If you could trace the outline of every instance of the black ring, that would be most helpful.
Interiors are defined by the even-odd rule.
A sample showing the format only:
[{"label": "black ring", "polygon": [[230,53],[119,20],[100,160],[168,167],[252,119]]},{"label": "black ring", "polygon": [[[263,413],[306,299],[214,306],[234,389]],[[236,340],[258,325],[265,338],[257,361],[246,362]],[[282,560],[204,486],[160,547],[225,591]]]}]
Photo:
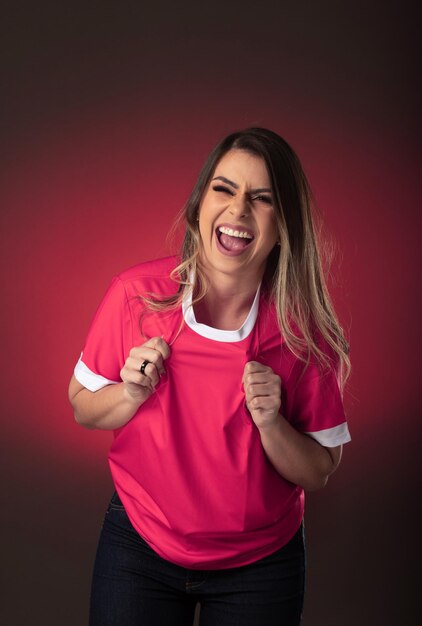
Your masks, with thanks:
[{"label": "black ring", "polygon": [[151,362],[147,360],[144,360],[141,365],[140,370],[139,370],[142,375],[146,375],[145,372],[146,366]]}]

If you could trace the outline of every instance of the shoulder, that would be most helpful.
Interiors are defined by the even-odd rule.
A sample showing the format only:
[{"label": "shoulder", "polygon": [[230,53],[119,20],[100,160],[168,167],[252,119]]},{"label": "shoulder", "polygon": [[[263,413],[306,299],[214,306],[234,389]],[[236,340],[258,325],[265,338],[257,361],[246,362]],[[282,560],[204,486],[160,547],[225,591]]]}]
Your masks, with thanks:
[{"label": "shoulder", "polygon": [[116,276],[123,282],[145,278],[168,278],[173,269],[178,266],[179,260],[177,256],[170,256],[168,257],[142,262],[123,271]]},{"label": "shoulder", "polygon": [[178,257],[174,256],[170,256],[164,258],[143,262],[121,272],[115,276],[113,280],[119,282],[124,288],[128,295],[135,295],[145,292],[152,292],[164,295],[169,295],[176,292],[179,286],[178,282],[171,278],[171,272],[176,268],[180,261]]},{"label": "shoulder", "polygon": [[287,315],[287,322],[292,335],[296,338],[297,344],[290,346],[280,327],[276,307],[272,299],[263,294],[260,301],[260,327],[261,335],[260,340],[267,343],[269,339],[273,341],[278,340],[281,345],[284,370],[288,372],[287,377],[293,379],[302,377],[305,372],[321,375],[330,371],[337,373],[339,365],[339,358],[337,353],[325,337],[315,323],[311,322],[309,331],[317,351],[312,350],[303,332],[290,314]]}]

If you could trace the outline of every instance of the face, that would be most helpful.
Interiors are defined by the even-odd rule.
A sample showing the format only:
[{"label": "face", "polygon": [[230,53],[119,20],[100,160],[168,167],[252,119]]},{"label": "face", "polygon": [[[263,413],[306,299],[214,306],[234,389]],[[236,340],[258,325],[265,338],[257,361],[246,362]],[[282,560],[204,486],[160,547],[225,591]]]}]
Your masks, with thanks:
[{"label": "face", "polygon": [[227,273],[247,274],[260,280],[264,272],[267,258],[278,239],[271,184],[265,162],[262,158],[241,150],[231,150],[220,159],[203,196],[199,211],[199,228],[202,242],[201,261],[209,271],[215,270]]}]

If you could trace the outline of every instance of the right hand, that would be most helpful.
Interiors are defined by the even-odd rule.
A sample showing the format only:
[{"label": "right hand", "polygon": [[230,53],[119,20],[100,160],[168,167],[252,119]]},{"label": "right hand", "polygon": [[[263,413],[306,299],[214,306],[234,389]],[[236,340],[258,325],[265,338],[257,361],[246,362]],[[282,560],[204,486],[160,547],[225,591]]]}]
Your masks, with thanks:
[{"label": "right hand", "polygon": [[[162,375],[165,374],[164,360],[168,358],[170,354],[170,349],[167,343],[160,337],[153,337],[143,344],[132,348],[120,373],[121,378],[125,385],[125,389],[130,398],[136,401],[142,401],[149,397],[158,383]],[[144,374],[139,373],[142,364],[145,360],[149,361]]]}]

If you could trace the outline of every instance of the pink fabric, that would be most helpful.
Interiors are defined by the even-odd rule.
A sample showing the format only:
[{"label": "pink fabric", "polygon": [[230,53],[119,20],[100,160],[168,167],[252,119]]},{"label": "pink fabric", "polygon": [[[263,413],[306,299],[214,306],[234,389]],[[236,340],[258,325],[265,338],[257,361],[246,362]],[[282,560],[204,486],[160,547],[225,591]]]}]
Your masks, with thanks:
[{"label": "pink fabric", "polygon": [[[182,310],[161,314],[148,314],[143,323],[143,330],[150,336],[162,336],[170,344],[171,354],[166,363],[167,377],[161,381],[153,394],[127,425],[117,431],[109,455],[109,463],[116,488],[134,527],[156,552],[169,561],[193,569],[220,569],[244,565],[270,554],[287,543],[297,530],[303,517],[304,501],[302,489],[281,477],[266,457],[258,432],[246,407],[241,380],[246,362],[256,360],[268,365],[281,376],[283,387],[283,414],[299,431],[312,432],[334,428],[346,422],[335,374],[331,372],[322,375],[314,364],[301,377],[303,366],[282,343],[274,313],[261,296],[258,319],[250,335],[241,341],[225,343],[202,337],[185,324],[177,335],[182,319]],[[93,321],[82,356],[83,363],[95,374],[116,382],[120,381],[119,373],[131,347],[145,342],[140,330],[139,319],[143,306],[136,296],[141,293],[167,294],[176,292],[178,286],[167,277],[177,260],[170,258],[142,264],[125,272],[113,281]]]}]

